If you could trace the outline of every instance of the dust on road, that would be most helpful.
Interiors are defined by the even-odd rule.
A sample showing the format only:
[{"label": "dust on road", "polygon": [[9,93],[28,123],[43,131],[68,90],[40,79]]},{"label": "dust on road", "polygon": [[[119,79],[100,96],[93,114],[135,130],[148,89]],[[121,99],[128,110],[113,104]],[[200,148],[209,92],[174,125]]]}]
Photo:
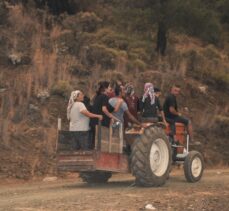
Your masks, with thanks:
[{"label": "dust on road", "polygon": [[191,184],[186,182],[181,169],[173,171],[165,186],[157,188],[143,188],[134,186],[134,178],[128,174],[114,174],[109,183],[101,185],[90,185],[83,183],[78,177],[73,177],[66,179],[58,179],[52,182],[33,181],[24,183],[12,181],[0,181],[0,211],[7,211],[82,211],[135,211],[148,210],[144,207],[150,203],[155,210],[168,211],[194,210],[209,211],[213,210],[228,211],[229,209],[229,168],[223,169],[206,170],[202,180],[198,183]]}]

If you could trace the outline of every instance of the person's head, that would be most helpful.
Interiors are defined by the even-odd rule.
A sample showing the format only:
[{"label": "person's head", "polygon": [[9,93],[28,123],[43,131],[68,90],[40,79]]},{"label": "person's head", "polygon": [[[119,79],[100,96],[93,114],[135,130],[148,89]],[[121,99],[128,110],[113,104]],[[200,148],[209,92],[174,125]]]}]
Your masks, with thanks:
[{"label": "person's head", "polygon": [[171,94],[175,95],[175,96],[179,95],[181,89],[179,85],[176,84],[172,86],[171,89]]},{"label": "person's head", "polygon": [[111,80],[109,84],[108,91],[109,92],[114,92],[114,90],[116,86],[117,83],[115,82],[117,81]]},{"label": "person's head", "polygon": [[134,93],[134,89],[133,85],[129,83],[130,84],[126,84],[124,88],[124,91],[127,96],[132,96]]},{"label": "person's head", "polygon": [[97,92],[96,90],[97,95],[108,92],[109,82],[107,81],[102,81],[98,83],[98,87]]},{"label": "person's head", "polygon": [[124,94],[124,88],[122,86],[118,85],[116,85],[114,90],[116,98],[117,97],[122,97]]},{"label": "person's head", "polygon": [[84,95],[80,90],[76,90],[75,92],[74,90],[73,97],[74,102],[78,102],[76,101],[81,102],[84,100]]},{"label": "person's head", "polygon": [[152,83],[148,82],[144,84],[144,93],[145,97],[150,96],[148,95],[154,96],[154,87]]},{"label": "person's head", "polygon": [[155,87],[154,88],[154,92],[156,97],[160,97],[161,93],[161,90],[159,88]]},{"label": "person's head", "polygon": [[153,90],[152,91],[154,90],[153,84],[149,82],[148,82],[144,84],[144,92],[151,90],[149,91]]}]

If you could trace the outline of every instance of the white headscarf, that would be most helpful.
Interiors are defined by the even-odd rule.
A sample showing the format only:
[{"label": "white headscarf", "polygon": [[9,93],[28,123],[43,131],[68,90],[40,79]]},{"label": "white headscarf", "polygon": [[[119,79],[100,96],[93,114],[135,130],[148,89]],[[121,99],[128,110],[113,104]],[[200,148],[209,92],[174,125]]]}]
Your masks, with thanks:
[{"label": "white headscarf", "polygon": [[149,96],[151,100],[151,104],[152,106],[155,102],[155,99],[154,88],[152,83],[145,83],[144,88],[144,96],[143,94],[142,102],[145,102],[145,99]]},{"label": "white headscarf", "polygon": [[74,90],[76,91],[72,91],[70,96],[67,108],[67,119],[70,120],[70,112],[72,107],[74,103],[74,101],[78,96],[80,92],[79,90]]}]

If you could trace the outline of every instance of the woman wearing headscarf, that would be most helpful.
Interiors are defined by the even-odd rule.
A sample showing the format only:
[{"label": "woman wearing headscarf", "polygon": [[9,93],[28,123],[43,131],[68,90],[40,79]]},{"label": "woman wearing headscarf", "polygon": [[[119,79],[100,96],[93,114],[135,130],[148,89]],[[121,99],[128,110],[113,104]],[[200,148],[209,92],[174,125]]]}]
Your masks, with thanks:
[{"label": "woman wearing headscarf", "polygon": [[89,129],[90,131],[89,122],[90,118],[102,120],[103,119],[102,115],[95,114],[88,111],[83,102],[84,98],[84,94],[79,90],[75,90],[77,91],[72,92],[67,110],[68,119],[70,120],[69,130],[74,132],[74,149],[77,149],[77,145],[81,145],[80,146],[81,149],[85,150],[89,148]]},{"label": "woman wearing headscarf", "polygon": [[76,92],[78,91],[77,90],[75,91],[72,91],[71,93],[68,104],[67,109],[67,119],[70,120],[70,112],[72,107],[74,103],[74,101],[73,97],[75,93]]},{"label": "woman wearing headscarf", "polygon": [[[163,121],[166,125],[166,122],[163,110],[159,99],[154,91],[154,87],[152,83],[145,83],[144,88],[144,93],[140,101],[140,109],[142,114],[143,120],[150,121]],[[159,112],[161,116],[158,115]]]}]

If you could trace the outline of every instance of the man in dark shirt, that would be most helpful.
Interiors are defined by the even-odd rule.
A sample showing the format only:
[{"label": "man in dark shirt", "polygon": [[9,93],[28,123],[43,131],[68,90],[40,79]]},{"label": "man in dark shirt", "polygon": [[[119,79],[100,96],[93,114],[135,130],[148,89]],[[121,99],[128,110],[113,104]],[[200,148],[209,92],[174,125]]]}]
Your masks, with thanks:
[{"label": "man in dark shirt", "polygon": [[175,135],[176,133],[176,129],[175,124],[176,122],[181,123],[182,123],[186,126],[191,140],[193,139],[193,134],[192,125],[190,120],[182,116],[181,113],[178,112],[178,107],[176,99],[176,96],[178,96],[180,92],[180,86],[176,85],[173,85],[171,89],[170,93],[166,98],[163,107],[164,112],[166,119],[166,120],[170,125],[172,133],[171,135]]},{"label": "man in dark shirt", "polygon": [[[108,88],[109,86],[109,82],[105,81],[101,81],[103,82],[99,82],[99,87],[94,98],[93,99],[93,104],[91,107],[91,112],[97,114],[102,115],[103,117],[103,119],[101,123],[102,125],[109,128],[111,120],[111,119],[114,120],[118,121],[118,119],[114,116],[113,116],[111,112],[112,112],[115,110],[109,103],[109,98],[107,95]],[[93,119],[90,120],[91,134],[91,138],[92,142],[90,148],[94,148],[95,142],[95,128],[97,124],[98,126],[98,119],[93,118]]]}]

